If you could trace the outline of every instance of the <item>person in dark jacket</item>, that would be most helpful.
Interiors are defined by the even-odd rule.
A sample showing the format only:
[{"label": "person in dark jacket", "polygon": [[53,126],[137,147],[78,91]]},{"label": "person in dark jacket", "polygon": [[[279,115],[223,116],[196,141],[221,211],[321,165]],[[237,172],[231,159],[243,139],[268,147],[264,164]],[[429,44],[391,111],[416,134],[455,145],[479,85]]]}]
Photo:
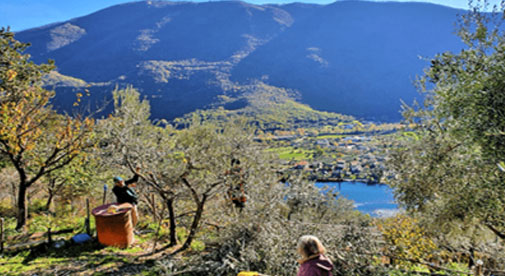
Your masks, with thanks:
[{"label": "person in dark jacket", "polygon": [[124,181],[121,177],[117,176],[113,178],[115,186],[112,190],[117,199],[117,203],[121,204],[128,203],[132,205],[132,223],[134,227],[137,223],[138,219],[137,214],[137,210],[138,196],[132,188],[136,186],[137,181],[138,183],[139,175],[139,168],[137,168],[135,175],[131,179]]},{"label": "person in dark jacket", "polygon": [[229,198],[235,206],[241,212],[244,207],[247,200],[245,189],[245,174],[240,164],[240,160],[233,158],[231,161],[231,166],[230,170],[226,171],[225,175],[230,186],[227,192]]},{"label": "person in dark jacket", "polygon": [[301,264],[300,265],[299,270],[296,276],[332,276],[333,263],[324,255],[326,251],[324,247],[318,238],[314,236],[310,235],[305,235],[299,239],[297,251],[303,258],[297,261]]}]

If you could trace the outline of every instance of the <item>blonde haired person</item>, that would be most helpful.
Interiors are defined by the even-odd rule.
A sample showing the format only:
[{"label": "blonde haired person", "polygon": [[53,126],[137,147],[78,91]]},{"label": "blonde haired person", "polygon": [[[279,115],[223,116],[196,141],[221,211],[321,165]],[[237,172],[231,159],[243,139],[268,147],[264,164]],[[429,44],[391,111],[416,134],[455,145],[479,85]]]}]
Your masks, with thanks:
[{"label": "blonde haired person", "polygon": [[316,237],[311,235],[305,235],[299,238],[297,249],[302,258],[298,261],[300,264],[299,270],[296,276],[332,276],[331,272],[333,268],[333,264],[324,254],[326,251],[320,240]]}]

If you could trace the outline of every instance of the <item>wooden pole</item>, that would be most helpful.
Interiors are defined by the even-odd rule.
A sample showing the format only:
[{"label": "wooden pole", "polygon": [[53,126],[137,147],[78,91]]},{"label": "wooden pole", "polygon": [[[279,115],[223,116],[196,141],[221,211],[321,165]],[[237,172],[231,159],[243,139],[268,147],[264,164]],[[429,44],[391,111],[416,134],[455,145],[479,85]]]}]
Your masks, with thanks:
[{"label": "wooden pole", "polygon": [[106,201],[106,196],[108,187],[107,184],[104,184],[103,190],[104,188],[103,196],[103,200],[102,205],[105,205]]},{"label": "wooden pole", "polygon": [[0,218],[0,253],[3,253],[4,249],[4,218]]},{"label": "wooden pole", "polygon": [[86,202],[87,215],[85,225],[86,223],[86,233],[91,236],[90,223],[90,213],[89,200],[87,197]]}]

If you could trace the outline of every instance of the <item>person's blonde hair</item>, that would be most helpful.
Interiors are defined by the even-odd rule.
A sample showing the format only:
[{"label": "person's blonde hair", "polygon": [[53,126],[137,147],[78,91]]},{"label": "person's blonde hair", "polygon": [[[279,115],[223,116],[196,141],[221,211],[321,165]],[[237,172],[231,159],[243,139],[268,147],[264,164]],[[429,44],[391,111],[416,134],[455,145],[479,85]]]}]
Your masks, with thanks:
[{"label": "person's blonde hair", "polygon": [[299,239],[297,248],[299,253],[301,254],[303,258],[307,258],[314,255],[323,254],[327,251],[326,250],[319,239],[316,237],[312,235],[305,235],[299,238]]}]

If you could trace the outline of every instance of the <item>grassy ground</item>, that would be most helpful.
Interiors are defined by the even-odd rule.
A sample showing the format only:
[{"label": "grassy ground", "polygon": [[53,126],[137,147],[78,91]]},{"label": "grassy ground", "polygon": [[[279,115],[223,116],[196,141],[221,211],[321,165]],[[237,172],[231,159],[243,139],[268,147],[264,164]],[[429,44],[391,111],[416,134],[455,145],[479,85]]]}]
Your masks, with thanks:
[{"label": "grassy ground", "polygon": [[[95,239],[83,244],[73,243],[69,238],[59,239],[65,243],[56,249],[55,242],[51,246],[46,243],[13,252],[8,251],[0,256],[0,275],[12,276],[16,275],[157,275],[154,269],[156,255],[150,256],[144,256],[152,251],[157,239],[156,248],[162,247],[166,242],[168,233],[164,229],[156,235],[155,229],[157,225],[145,222],[138,225],[137,229],[141,233],[135,236],[135,242],[131,247],[124,249],[103,246]],[[199,252],[205,249],[205,245],[197,239],[192,244],[188,252]],[[177,235],[180,240],[184,239],[187,234],[184,228],[180,228]]]},{"label": "grassy ground", "polygon": [[153,262],[138,261],[137,257],[144,252],[148,250],[148,244],[141,239],[129,249],[119,249],[111,247],[104,247],[94,240],[84,244],[74,244],[68,241],[60,248],[43,244],[30,249],[14,253],[7,253],[0,257],[0,275],[104,275],[117,273],[121,271],[121,275],[150,275]]},{"label": "grassy ground", "polygon": [[[157,248],[163,246],[168,238],[168,228],[162,226],[157,234],[158,224],[153,222],[152,218],[146,214],[142,218],[136,228],[141,234],[135,236],[135,242],[129,249],[120,249],[112,247],[104,247],[95,240],[82,244],[74,244],[70,238],[76,234],[85,232],[84,222],[85,214],[82,208],[73,207],[69,205],[51,213],[37,209],[38,203],[33,202],[27,226],[23,231],[19,232],[14,229],[16,224],[13,210],[7,206],[0,207],[0,217],[4,217],[5,225],[6,251],[0,255],[0,275],[116,275],[156,275],[153,271],[154,261],[145,258],[140,261],[139,256],[151,252],[156,242]],[[49,245],[45,234],[50,226],[52,232],[64,229],[75,228],[72,232],[60,235],[53,235],[53,243]],[[201,251],[206,247],[197,239],[192,243],[191,251]],[[177,233],[180,240],[185,238],[186,233],[184,228],[180,228]],[[91,217],[91,232],[95,233],[94,219]]]},{"label": "grassy ground", "polygon": [[[46,203],[42,200],[34,200],[29,208],[29,217],[25,229],[21,232],[15,230],[16,223],[15,212],[9,202],[2,202],[0,205],[0,216],[4,218],[5,223],[4,228],[6,240],[6,247],[17,245],[31,241],[35,241],[46,238],[45,235],[50,227],[52,232],[55,232],[66,229],[72,229],[70,233],[60,235],[56,238],[62,238],[69,239],[74,235],[85,231],[85,211],[81,208],[75,207],[70,204],[60,205],[54,212],[44,211],[43,205]],[[90,228],[94,229],[95,227],[93,218],[90,221]]]},{"label": "grassy ground", "polygon": [[303,160],[307,160],[311,158],[313,154],[313,150],[301,149],[295,149],[292,147],[278,147],[280,148],[275,148],[270,150],[278,154],[279,158],[286,160],[293,160],[298,161]]},{"label": "grassy ground", "polygon": [[317,140],[328,139],[334,139],[346,137],[343,135],[323,135],[321,136],[317,136],[316,138]]}]

